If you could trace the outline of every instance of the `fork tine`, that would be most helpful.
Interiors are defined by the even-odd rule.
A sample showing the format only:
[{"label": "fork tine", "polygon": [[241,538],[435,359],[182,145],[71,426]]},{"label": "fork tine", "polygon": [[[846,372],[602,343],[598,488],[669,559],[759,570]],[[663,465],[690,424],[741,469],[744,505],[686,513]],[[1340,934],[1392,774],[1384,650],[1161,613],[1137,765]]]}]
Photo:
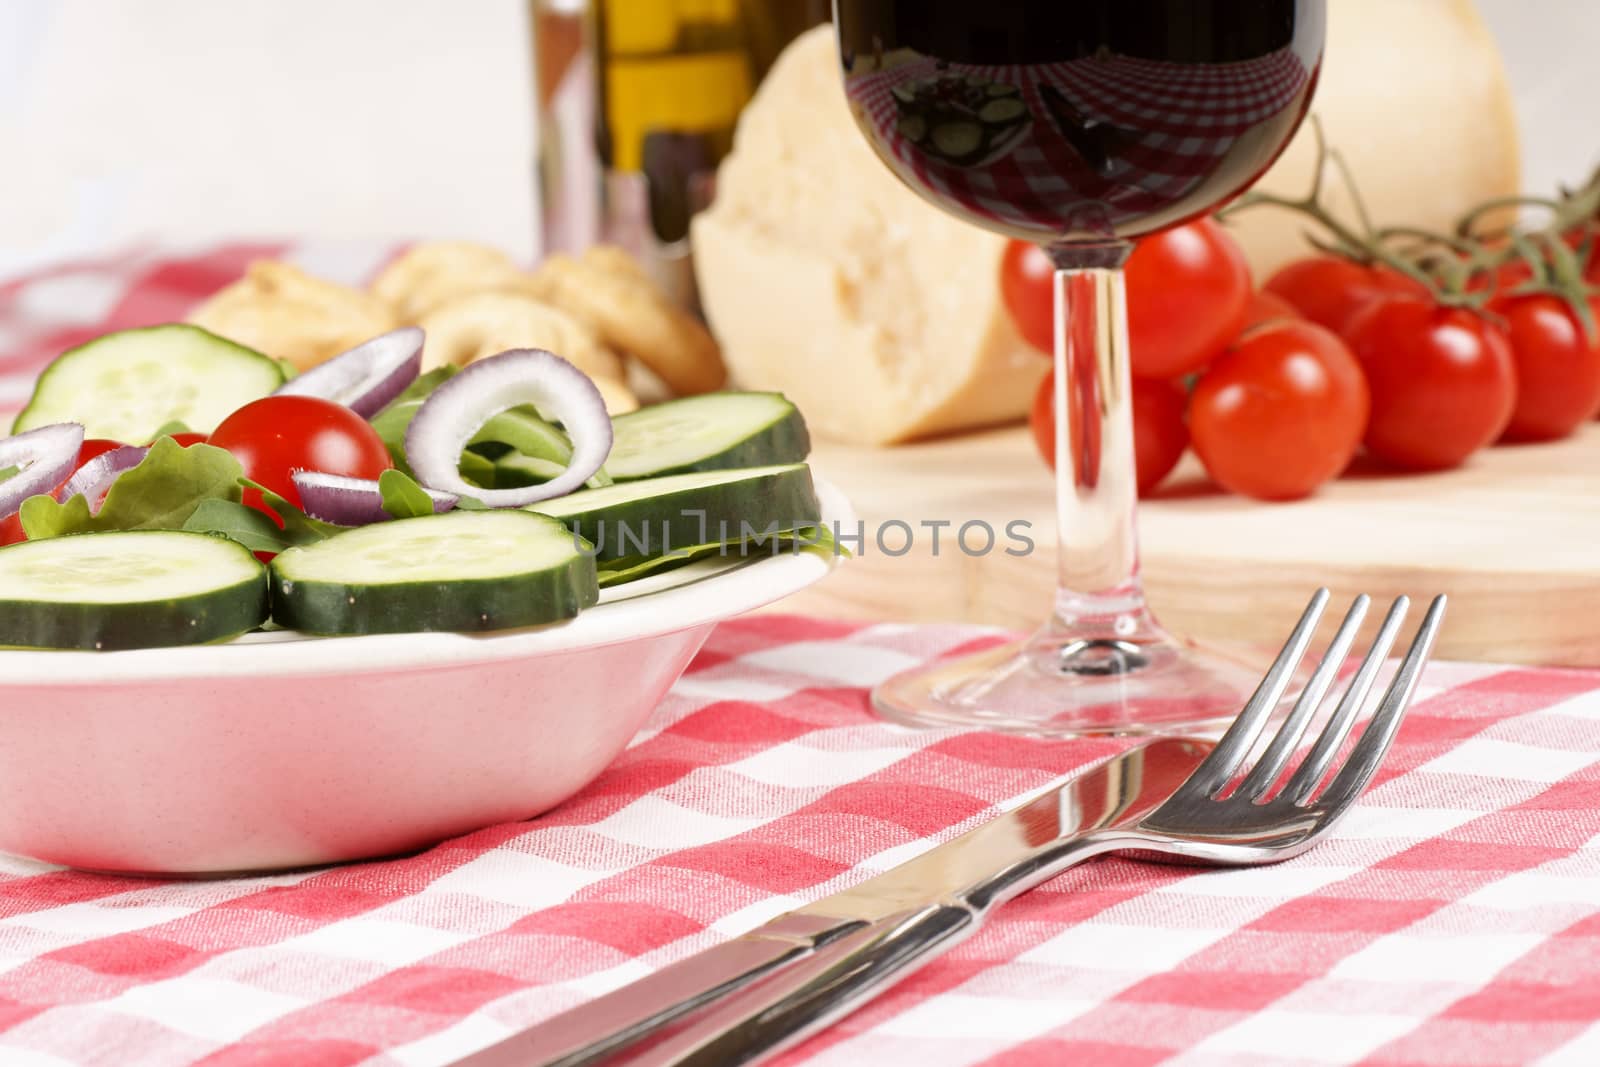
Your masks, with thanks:
[{"label": "fork tine", "polygon": [[1316,711],[1321,704],[1346,656],[1370,603],[1370,598],[1363,593],[1353,602],[1328,649],[1288,716],[1267,748],[1234,795],[1254,800],[1264,795],[1278,778]]},{"label": "fork tine", "polygon": [[1446,605],[1446,598],[1442,595],[1434,598],[1401,665],[1361,738],[1321,798],[1320,805],[1326,809],[1330,819],[1337,816],[1361,794],[1381,763],[1409,706],[1432,648]]},{"label": "fork tine", "polygon": [[1211,795],[1228,782],[1253,746],[1258,735],[1281,698],[1306,650],[1329,597],[1328,588],[1317,590],[1280,653],[1243,709],[1211,753],[1185,784],[1184,791],[1197,790],[1203,795]]},{"label": "fork tine", "polygon": [[1409,608],[1409,597],[1399,596],[1392,604],[1366,656],[1311,750],[1278,798],[1298,805],[1307,802],[1325,776],[1339,750],[1352,728],[1361,707],[1365,702],[1377,675],[1386,659]]}]

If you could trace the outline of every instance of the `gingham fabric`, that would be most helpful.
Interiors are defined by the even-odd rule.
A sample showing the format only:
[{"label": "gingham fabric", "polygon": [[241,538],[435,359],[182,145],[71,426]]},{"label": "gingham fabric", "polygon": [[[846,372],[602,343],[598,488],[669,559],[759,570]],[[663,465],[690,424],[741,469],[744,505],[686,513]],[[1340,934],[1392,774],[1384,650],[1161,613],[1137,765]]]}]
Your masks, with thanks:
[{"label": "gingham fabric", "polygon": [[[409,858],[267,877],[169,882],[62,871],[20,858],[0,858],[0,1067],[167,1064],[420,1067],[447,1063],[504,1035],[898,863],[1121,747],[1112,741],[1051,742],[977,733],[907,731],[871,717],[866,690],[885,675],[934,655],[974,650],[999,638],[975,627],[872,627],[767,615],[722,625],[628,751],[575,799],[531,822],[492,827]],[[1102,859],[1007,905],[986,929],[860,1012],[779,1059],[786,1065],[1279,1064],[1592,1066],[1600,1062],[1600,673],[1434,664],[1376,786],[1325,844],[1282,866],[1223,872]],[[176,255],[145,250],[0,284],[0,403],[19,404],[36,369],[58,350],[107,329],[172,319],[259,254],[283,255],[324,276],[359,281],[386,257],[383,249],[239,244]]]},{"label": "gingham fabric", "polygon": [[[1213,64],[1176,64],[1124,56],[1092,57],[1057,64],[1011,67],[947,64],[928,57],[847,77],[845,90],[862,121],[873,127],[901,169],[975,217],[1026,231],[1059,231],[1064,216],[1086,204],[1099,205],[1113,223],[1160,213],[1185,199],[1198,184],[1211,178],[1217,165],[1241,134],[1273,115],[1302,108],[1311,86],[1311,70],[1287,47],[1248,61]],[[900,133],[901,110],[893,88],[945,74],[1017,86],[1030,119],[981,166],[959,165],[936,158]],[[1121,143],[1109,172],[1102,173],[1055,127],[1044,94],[1053,89],[1082,117],[1113,129]],[[1091,230],[1093,220],[1085,215],[1078,225]]]},{"label": "gingham fabric", "polygon": [[[1121,746],[1113,741],[1052,742],[978,733],[909,731],[872,718],[864,687],[929,655],[975,648],[995,638],[971,627],[865,627],[778,615],[724,624],[629,750],[579,796],[535,821],[493,827],[408,858],[271,877],[169,882],[73,873],[9,858],[0,881],[0,1063],[13,1067],[72,1064],[436,1065],[897,863]],[[1589,1067],[1600,1062],[1600,674],[1435,664],[1374,788],[1324,845],[1275,868],[1212,871],[1108,859],[1085,866],[1006,906],[983,931],[840,1025],[781,1057],[782,1064],[1187,1064],[1539,1064]]]}]

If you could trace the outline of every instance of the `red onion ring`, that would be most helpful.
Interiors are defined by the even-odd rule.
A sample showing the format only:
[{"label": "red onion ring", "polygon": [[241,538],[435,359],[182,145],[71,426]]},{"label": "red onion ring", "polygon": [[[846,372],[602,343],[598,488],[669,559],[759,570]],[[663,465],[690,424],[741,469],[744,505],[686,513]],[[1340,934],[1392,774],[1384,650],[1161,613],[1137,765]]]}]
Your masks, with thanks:
[{"label": "red onion ring", "polygon": [[368,340],[295,377],[277,389],[275,394],[318,397],[346,405],[365,419],[377,414],[419,376],[425,335],[418,327],[403,327]]},{"label": "red onion ring", "polygon": [[121,446],[93,458],[77,470],[55,493],[55,498],[63,503],[76,495],[83,495],[88,500],[91,514],[98,514],[111,485],[121,474],[142,462],[150,449],[142,446]]},{"label": "red onion ring", "polygon": [[15,467],[20,468],[15,474],[0,483],[0,518],[6,518],[17,512],[24,500],[33,495],[49,493],[72,473],[84,439],[84,427],[77,423],[58,423],[37,428],[0,441],[0,469]]},{"label": "red onion ring", "polygon": [[[290,476],[300,495],[303,509],[307,515],[317,520],[347,527],[361,526],[393,518],[382,508],[379,481],[310,471],[296,471]],[[458,499],[455,495],[424,489],[432,501],[435,513],[442,513],[453,508]]]},{"label": "red onion ring", "polygon": [[[612,425],[602,397],[593,382],[572,364],[544,349],[514,349],[472,363],[441,385],[421,405],[405,433],[405,458],[423,486],[459,496],[472,495],[491,508],[517,508],[577,491],[602,466],[612,446]],[[573,453],[565,472],[548,482],[519,489],[487,490],[470,485],[459,475],[460,454],[477,431],[495,414],[529,402],[546,417],[561,423],[573,444]]]}]

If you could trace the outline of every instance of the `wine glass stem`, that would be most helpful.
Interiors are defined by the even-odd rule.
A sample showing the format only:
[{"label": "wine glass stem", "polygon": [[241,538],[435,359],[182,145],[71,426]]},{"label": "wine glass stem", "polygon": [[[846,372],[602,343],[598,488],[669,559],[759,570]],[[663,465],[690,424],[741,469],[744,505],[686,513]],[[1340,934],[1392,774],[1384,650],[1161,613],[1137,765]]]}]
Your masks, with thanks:
[{"label": "wine glass stem", "polygon": [[1064,245],[1048,250],[1054,260],[1055,333],[1056,477],[1058,541],[1058,583],[1051,629],[1062,638],[1093,641],[1133,640],[1150,625],[1139,576],[1136,519],[1137,496],[1125,295],[1121,266],[1130,248],[1125,242],[1099,245]]}]

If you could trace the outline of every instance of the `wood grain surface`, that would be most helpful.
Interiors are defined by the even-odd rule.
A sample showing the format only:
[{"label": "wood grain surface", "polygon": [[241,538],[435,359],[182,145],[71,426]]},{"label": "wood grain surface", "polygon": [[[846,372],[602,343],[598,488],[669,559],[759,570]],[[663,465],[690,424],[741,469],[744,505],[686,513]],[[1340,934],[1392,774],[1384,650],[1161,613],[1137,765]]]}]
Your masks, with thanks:
[{"label": "wood grain surface", "polygon": [[[1327,584],[1344,601],[1363,591],[1382,601],[1404,592],[1416,599],[1447,592],[1452,601],[1438,656],[1463,660],[1600,667],[1600,423],[1565,442],[1492,448],[1455,472],[1405,476],[1361,467],[1308,500],[1287,504],[1261,504],[1214,490],[1192,456],[1141,509],[1143,571],[1151,604],[1167,626],[1205,641],[1237,647],[1273,647],[1282,640],[1314,588]],[[818,586],[783,602],[778,609],[871,619],[976,621],[1026,631],[1045,617],[1054,583],[1054,535],[1051,479],[1022,428],[889,449],[820,445],[813,459],[818,472],[844,490],[867,526],[862,553]],[[952,543],[955,528],[971,519],[987,522],[1002,535],[996,551],[967,555]],[[896,557],[879,549],[874,532],[896,519],[916,530],[910,551]],[[1015,519],[1029,523],[1038,548],[1026,557],[1006,554],[1005,526]],[[904,529],[884,528],[886,547],[897,552],[906,540]],[[936,556],[927,524],[947,520]],[[981,548],[976,526],[969,541]]]}]

